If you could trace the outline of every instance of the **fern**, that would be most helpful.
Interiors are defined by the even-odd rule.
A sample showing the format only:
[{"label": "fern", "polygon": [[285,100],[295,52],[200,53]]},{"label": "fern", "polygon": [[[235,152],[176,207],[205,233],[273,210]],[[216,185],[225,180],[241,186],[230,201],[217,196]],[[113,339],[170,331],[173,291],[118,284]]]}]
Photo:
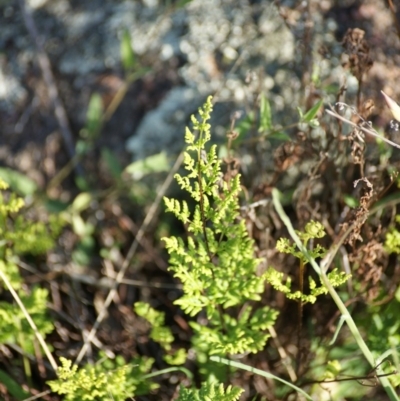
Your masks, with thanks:
[{"label": "fern", "polygon": [[[0,343],[17,343],[26,351],[31,353],[34,351],[33,342],[35,335],[25,318],[25,316],[19,306],[17,305],[2,301],[0,304]],[[53,324],[47,314],[47,305],[48,292],[46,289],[36,288],[29,295],[20,291],[19,295],[27,311],[37,326],[39,332],[43,335],[50,333],[53,329]]]},{"label": "fern", "polygon": [[[34,255],[43,254],[54,246],[57,237],[62,227],[61,220],[56,216],[50,216],[48,223],[30,221],[23,212],[24,200],[13,193],[7,193],[8,185],[0,179],[0,269],[9,281],[12,287],[17,293],[41,334],[45,335],[53,331],[53,324],[47,313],[47,305],[48,293],[47,289],[35,288],[30,290],[22,286],[22,280],[18,267],[19,256],[28,253]],[[35,335],[24,314],[17,304],[0,301],[0,343],[18,343],[26,352],[33,353],[33,342]],[[0,291],[4,289],[0,279]]]},{"label": "fern", "polygon": [[[244,221],[239,219],[240,174],[225,181],[221,168],[221,161],[217,158],[217,145],[211,145],[207,151],[206,146],[211,138],[209,121],[212,109],[211,96],[199,111],[200,121],[192,115],[193,132],[187,127],[185,134],[187,148],[184,154],[184,164],[186,175],[175,174],[175,178],[181,189],[187,192],[195,202],[194,208],[190,208],[187,202],[165,197],[166,211],[174,214],[185,226],[189,235],[186,240],[174,236],[163,239],[170,257],[169,262],[171,271],[183,284],[183,294],[175,303],[192,317],[205,310],[208,321],[204,324],[193,323],[192,326],[198,336],[206,338],[212,349],[212,353],[228,353],[257,352],[265,346],[268,336],[265,331],[272,326],[278,314],[268,307],[258,310],[256,305],[247,307],[240,317],[236,317],[234,307],[245,305],[250,301],[259,301],[265,286],[265,277],[256,275],[256,270],[261,260],[254,257],[254,244],[247,232]],[[261,316],[264,324],[259,324]]]},{"label": "fern", "polygon": [[176,401],[237,401],[244,390],[236,387],[228,386],[225,390],[222,384],[210,383],[204,383],[200,389],[188,389],[181,387],[180,390],[179,395]]},{"label": "fern", "polygon": [[171,345],[174,339],[171,329],[165,326],[165,314],[150,307],[147,303],[139,302],[134,304],[134,309],[137,314],[147,320],[151,325],[150,338],[154,341],[160,344],[160,346],[168,353],[164,356],[164,360],[171,365],[182,365],[186,360],[187,354],[184,349],[179,349],[174,352],[173,353]]},{"label": "fern", "polygon": [[[284,278],[284,273],[277,271],[273,267],[269,267],[264,275],[267,281],[278,291],[283,292],[288,299],[298,300],[304,303],[314,303],[319,295],[328,294],[328,289],[322,283],[318,286],[313,278],[309,276],[309,295],[300,290],[292,292],[291,287],[291,281],[290,277]],[[295,231],[305,248],[311,239],[321,238],[326,235],[322,223],[311,221],[306,224],[304,231]],[[306,265],[309,260],[306,256],[295,244],[290,242],[288,238],[282,238],[278,240],[276,247],[279,252],[290,254],[298,258],[302,267]],[[328,279],[333,287],[337,287],[345,283],[352,275],[343,272],[339,272],[336,268],[326,275]],[[326,249],[318,244],[312,249],[308,250],[308,254],[314,259],[323,257],[326,253]]]},{"label": "fern", "polygon": [[138,395],[146,393],[158,387],[157,384],[149,382],[142,377],[150,371],[153,361],[151,358],[138,358],[130,364],[126,364],[122,357],[118,358],[114,361],[106,359],[100,364],[94,365],[87,365],[83,368],[79,368],[70,361],[62,357],[60,359],[61,365],[58,369],[58,379],[47,382],[52,391],[61,395],[65,395],[64,401],[107,401],[109,400],[122,401],[136,394]]}]

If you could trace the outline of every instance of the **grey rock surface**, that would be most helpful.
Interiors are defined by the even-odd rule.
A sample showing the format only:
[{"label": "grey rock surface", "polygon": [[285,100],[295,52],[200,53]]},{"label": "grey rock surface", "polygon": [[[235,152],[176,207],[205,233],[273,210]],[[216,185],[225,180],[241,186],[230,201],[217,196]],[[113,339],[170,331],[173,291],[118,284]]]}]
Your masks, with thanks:
[{"label": "grey rock surface", "polygon": [[178,152],[183,145],[183,133],[186,125],[188,124],[187,117],[196,112],[197,108],[201,105],[202,96],[194,89],[186,87],[176,87],[171,90],[157,108],[151,111],[144,117],[135,134],[128,140],[127,145],[128,150],[137,158],[147,155],[151,155],[159,152],[163,150],[168,149],[174,152]]},{"label": "grey rock surface", "polygon": [[[282,1],[280,11],[274,2],[267,0],[192,0],[179,9],[173,1],[168,8],[162,0],[85,0],[79,1],[57,0],[25,0],[33,15],[58,82],[59,89],[76,135],[85,123],[87,105],[92,93],[100,90],[105,103],[114,95],[119,84],[124,77],[120,54],[120,44],[123,31],[129,32],[133,50],[140,63],[151,70],[147,77],[134,82],[112,120],[103,128],[99,146],[126,147],[136,159],[164,150],[175,152],[182,142],[184,126],[188,124],[190,116],[210,93],[216,102],[215,117],[218,122],[216,129],[220,135],[228,127],[230,114],[238,109],[255,110],[262,92],[269,99],[277,122],[283,125],[292,123],[296,116],[295,106],[304,94],[301,90],[302,53],[307,52],[318,60],[317,47],[323,45],[333,46],[336,42],[333,33],[337,27],[333,18],[325,20],[322,12],[313,13],[308,21],[313,24],[313,41],[308,49],[302,47],[307,18],[305,4],[290,0]],[[26,30],[17,2],[0,3],[0,50],[0,110],[6,123],[1,129],[15,142],[21,142],[37,134],[30,132],[32,115],[40,114],[47,122],[40,127],[44,130],[38,137],[42,140],[53,131],[56,124],[52,119],[52,105],[48,103],[37,66],[36,51]],[[328,72],[333,75],[332,82],[343,71],[339,60],[320,57],[318,74],[322,80]],[[314,7],[328,10],[332,3],[328,1]],[[292,12],[286,20],[280,14],[285,7]],[[13,134],[17,125],[25,134],[20,137]],[[103,83],[107,80],[110,84],[105,90]]]},{"label": "grey rock surface", "polygon": [[[182,132],[191,115],[208,94],[216,94],[216,102],[226,102],[230,104],[230,113],[246,104],[251,105],[260,92],[266,92],[275,108],[282,111],[287,100],[293,101],[293,89],[299,86],[299,82],[287,68],[294,58],[294,47],[293,36],[280,17],[275,6],[268,2],[252,5],[247,1],[239,0],[193,0],[183,9],[179,9],[167,16],[160,16],[158,25],[146,35],[146,29],[134,26],[131,30],[133,48],[139,53],[143,52],[143,48],[158,49],[160,58],[164,60],[175,57],[186,60],[178,72],[187,88],[175,91],[162,102],[159,107],[143,119],[132,139],[127,142],[128,149],[134,153],[135,158],[144,157],[162,150],[167,146],[181,144]],[[290,84],[290,90],[282,90]],[[186,96],[190,96],[190,100],[186,102]],[[282,94],[288,98],[282,100]],[[270,92],[274,86],[276,91]],[[179,116],[179,122],[174,116]],[[228,118],[225,124],[230,123]]]}]

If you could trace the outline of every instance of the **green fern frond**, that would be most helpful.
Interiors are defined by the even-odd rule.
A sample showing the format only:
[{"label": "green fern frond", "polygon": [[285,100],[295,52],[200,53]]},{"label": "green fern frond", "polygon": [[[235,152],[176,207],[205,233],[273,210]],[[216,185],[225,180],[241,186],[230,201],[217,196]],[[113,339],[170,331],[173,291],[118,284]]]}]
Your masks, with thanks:
[{"label": "green fern frond", "polygon": [[181,387],[179,393],[178,397],[176,401],[235,401],[239,400],[240,396],[245,390],[236,387],[228,386],[225,390],[223,384],[211,383],[203,383],[201,389],[189,389]]},{"label": "green fern frond", "polygon": [[[34,352],[33,342],[35,338],[35,334],[27,321],[23,312],[18,305],[2,301],[0,304],[0,343],[10,342],[19,344],[26,352]],[[30,295],[19,290],[19,296],[27,311],[35,323],[39,332],[43,335],[50,333],[54,327],[47,313],[47,308],[48,290],[40,288],[34,288]]]},{"label": "green fern frond", "polygon": [[143,302],[135,302],[134,309],[137,314],[148,321],[152,325],[150,336],[153,340],[161,345],[163,349],[167,351],[171,351],[171,345],[174,340],[171,330],[165,326],[165,313],[157,311],[148,304]]},{"label": "green fern frond", "polygon": [[58,379],[47,382],[53,392],[61,395],[65,395],[64,401],[110,401],[108,400],[122,401],[135,395],[145,394],[152,390],[158,388],[158,384],[150,382],[144,378],[150,371],[154,362],[152,358],[137,357],[127,365],[122,357],[117,357],[114,361],[103,356],[102,363],[94,365],[88,365],[79,369],[77,365],[72,365],[72,361],[62,357],[60,359],[61,365],[57,370]]},{"label": "green fern frond", "polygon": [[[258,310],[256,305],[248,309],[248,313],[242,314],[237,318],[223,311],[244,305],[250,301],[260,301],[265,285],[265,277],[256,275],[257,268],[261,260],[254,257],[254,242],[249,236],[244,222],[239,215],[239,198],[241,187],[239,174],[225,181],[216,145],[206,148],[211,138],[209,119],[212,108],[211,97],[199,111],[200,119],[192,116],[193,132],[187,128],[185,134],[187,146],[184,156],[184,166],[187,174],[176,174],[175,178],[180,188],[188,193],[195,203],[191,210],[185,202],[175,199],[165,198],[166,211],[172,213],[185,224],[188,234],[188,239],[174,237],[164,238],[166,248],[170,256],[169,268],[183,284],[183,295],[174,303],[181,307],[184,312],[193,317],[204,310],[208,319],[208,326],[193,324],[197,336],[204,336],[204,340],[211,344],[211,353],[228,353],[257,352],[265,346],[268,336],[265,331],[276,320],[277,312],[262,308]],[[259,315],[265,318],[265,324],[260,324]]]},{"label": "green fern frond", "polygon": [[[299,291],[291,292],[291,280],[289,276],[284,282],[284,274],[275,270],[270,266],[264,274],[266,280],[272,287],[278,291],[283,292],[288,299],[298,300],[304,303],[314,303],[319,295],[328,294],[328,289],[322,284],[318,287],[316,282],[310,277],[309,280],[309,295]],[[304,231],[296,231],[296,233],[302,241],[305,247],[310,239],[321,238],[325,236],[325,231],[322,223],[311,221],[306,224]],[[303,266],[307,264],[309,260],[297,247],[294,243],[292,243],[286,238],[280,238],[277,242],[276,249],[280,252],[292,255],[299,259]],[[339,272],[334,268],[327,276],[332,286],[335,287],[339,286],[346,282],[352,276],[343,272]],[[314,259],[323,257],[327,252],[325,248],[318,244],[314,248],[308,251],[309,255]]]},{"label": "green fern frond", "polygon": [[[264,331],[272,327],[278,315],[278,312],[268,307],[259,308],[254,312],[251,307],[247,307],[241,311],[241,316],[237,319],[226,314],[223,315],[223,324],[226,331],[222,332],[214,321],[206,327],[195,322],[189,322],[194,331],[197,338],[196,342],[201,342],[209,344],[210,349],[209,354],[238,354],[246,352],[256,353],[264,348],[269,336]],[[215,320],[220,319],[216,316],[213,316]]]}]

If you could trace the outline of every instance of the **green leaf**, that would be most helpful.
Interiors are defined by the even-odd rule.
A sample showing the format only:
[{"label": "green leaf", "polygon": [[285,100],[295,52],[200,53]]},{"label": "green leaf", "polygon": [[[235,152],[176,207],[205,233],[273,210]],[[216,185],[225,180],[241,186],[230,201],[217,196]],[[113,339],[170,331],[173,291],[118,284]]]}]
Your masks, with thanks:
[{"label": "green leaf", "polygon": [[297,106],[296,108],[297,110],[301,121],[303,121],[303,117],[304,117],[303,113],[300,107]]},{"label": "green leaf", "polygon": [[59,213],[67,210],[69,206],[69,202],[64,202],[58,199],[45,199],[44,204],[46,208],[49,213]]},{"label": "green leaf", "polygon": [[116,155],[108,149],[106,148],[102,148],[101,153],[102,160],[103,160],[106,165],[112,176],[115,180],[119,180],[120,179],[123,172],[123,169],[121,164]]},{"label": "green leaf", "polygon": [[122,34],[120,52],[121,50],[121,61],[123,66],[126,71],[131,71],[135,66],[136,61],[135,60],[135,56],[132,47],[131,41],[131,37],[129,32],[126,28]]},{"label": "green leaf", "polygon": [[353,196],[345,194],[343,196],[343,200],[346,205],[352,208],[355,208],[359,206],[359,202],[358,199]]},{"label": "green leaf", "polygon": [[102,125],[103,107],[103,102],[101,96],[97,93],[93,93],[90,99],[86,116],[86,123],[85,127],[81,132],[81,137],[87,140],[93,141],[99,135],[100,129]]},{"label": "green leaf", "polygon": [[90,186],[87,180],[84,176],[78,176],[75,178],[75,182],[79,190],[84,191],[88,191],[90,188]]},{"label": "green leaf", "polygon": [[302,121],[305,122],[309,123],[314,119],[317,114],[323,103],[323,100],[321,99],[310,109],[301,117]]},{"label": "green leaf", "polygon": [[[82,156],[88,152],[92,147],[92,145],[87,142],[89,141],[82,139],[78,139],[76,142],[75,146],[75,150],[77,155]],[[87,134],[83,131],[85,130],[83,128],[80,133],[83,136]]]},{"label": "green leaf", "polygon": [[92,197],[90,193],[85,192],[81,192],[83,193],[78,194],[74,200],[71,206],[71,210],[76,213],[79,213],[87,209],[92,201]]},{"label": "green leaf", "polygon": [[11,189],[21,195],[26,196],[33,195],[37,190],[37,184],[33,180],[29,178],[25,175],[11,169],[3,167],[0,167],[0,178],[2,179],[7,183],[8,183]]},{"label": "green leaf", "polygon": [[177,0],[179,1],[175,4],[175,8],[177,9],[182,8],[191,2],[193,0]]},{"label": "green leaf", "polygon": [[2,383],[13,397],[19,401],[21,401],[29,397],[29,393],[23,390],[21,386],[5,372],[2,370],[0,370],[0,383]]},{"label": "green leaf", "polygon": [[260,106],[260,119],[259,132],[264,132],[270,130],[272,127],[272,114],[270,104],[268,100],[265,96],[264,94],[261,95]]},{"label": "green leaf", "polygon": [[95,247],[95,243],[93,237],[89,236],[85,237],[81,240],[72,254],[72,258],[74,262],[81,266],[85,266],[89,264],[93,255],[93,252]]},{"label": "green leaf", "polygon": [[171,354],[165,355],[164,358],[165,362],[169,364],[169,365],[173,365],[177,366],[178,365],[182,365],[186,362],[187,358],[187,352],[185,349],[181,348]]},{"label": "green leaf", "polygon": [[126,172],[130,174],[134,180],[140,180],[144,176],[153,173],[165,172],[170,170],[170,165],[165,151],[158,154],[153,155],[141,160],[135,162],[126,167]]},{"label": "green leaf", "polygon": [[269,140],[270,139],[274,139],[282,141],[290,141],[292,138],[286,133],[282,131],[277,131],[279,132],[274,132],[268,135]]},{"label": "green leaf", "polygon": [[201,388],[199,389],[189,389],[181,387],[176,401],[237,401],[244,390],[237,387],[228,386],[225,390],[223,384],[213,383],[202,383]]},{"label": "green leaf", "polygon": [[72,222],[72,226],[75,234],[82,238],[83,237],[89,236],[93,233],[94,229],[93,225],[89,223],[85,222],[79,214],[73,214],[71,218]]},{"label": "green leaf", "polygon": [[237,132],[239,133],[239,137],[242,137],[250,131],[255,128],[255,116],[253,112],[249,112],[241,121],[239,121],[236,127]]}]

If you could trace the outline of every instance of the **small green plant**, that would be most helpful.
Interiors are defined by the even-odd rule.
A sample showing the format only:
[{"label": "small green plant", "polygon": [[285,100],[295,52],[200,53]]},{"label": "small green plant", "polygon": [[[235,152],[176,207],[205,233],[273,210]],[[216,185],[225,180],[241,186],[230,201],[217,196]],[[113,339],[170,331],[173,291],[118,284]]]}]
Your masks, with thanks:
[{"label": "small green plant", "polygon": [[[329,289],[323,284],[319,286],[310,275],[309,280],[309,294],[305,294],[303,288],[294,292],[291,291],[291,280],[289,276],[284,283],[283,280],[284,274],[275,270],[270,266],[266,275],[269,283],[277,290],[283,292],[288,299],[295,299],[299,300],[303,303],[315,303],[318,295],[327,294]],[[290,254],[299,259],[301,272],[300,273],[302,276],[304,268],[310,261],[303,252],[297,248],[296,244],[292,243],[286,238],[282,238],[278,240],[276,247],[279,252]],[[314,221],[309,221],[305,227],[304,232],[295,230],[305,249],[311,239],[323,238],[325,234],[324,228],[322,224]],[[326,275],[333,287],[338,287],[347,281],[352,276],[343,272],[338,272],[336,268]],[[326,255],[327,250],[318,244],[314,248],[309,250],[308,253],[313,259],[320,258]]]},{"label": "small green plant", "polygon": [[[48,294],[46,289],[35,288],[31,290],[22,287],[22,280],[18,267],[19,257],[24,254],[39,255],[44,253],[53,247],[62,227],[62,221],[56,216],[50,216],[48,224],[28,220],[23,212],[24,201],[13,192],[7,193],[8,185],[0,179],[0,269],[11,285],[13,289],[17,291],[28,312],[36,324],[38,329],[43,335],[52,331],[53,325],[50,319],[46,314],[47,309],[46,305]],[[17,343],[27,352],[33,352],[32,342],[34,338],[34,334],[25,318],[24,314],[18,305],[4,301],[0,303],[0,343],[10,342]],[[0,292],[6,289],[0,278]]]},{"label": "small green plant", "polygon": [[[28,254],[36,256],[44,253],[54,246],[55,240],[59,235],[62,225],[61,219],[56,216],[50,216],[47,224],[42,222],[36,222],[27,218],[23,211],[24,201],[13,192],[7,192],[9,185],[0,179],[0,293],[4,291],[10,291],[14,298],[14,302],[0,301],[0,344],[16,344],[25,352],[31,354],[35,352],[34,344],[39,334],[42,338],[53,330],[53,324],[47,313],[48,291],[42,288],[30,288],[22,285],[22,280],[18,266],[20,255]],[[30,381],[31,373],[28,358],[24,354],[23,363],[26,376]]]},{"label": "small green plant", "polygon": [[187,355],[186,351],[182,348],[173,353],[171,351],[172,347],[171,345],[174,339],[171,329],[165,326],[165,314],[150,307],[147,303],[141,302],[136,302],[134,308],[135,312],[140,316],[147,320],[151,325],[150,338],[161,346],[167,354],[164,356],[164,360],[170,365],[181,365],[185,362]]},{"label": "small green plant", "polygon": [[58,370],[58,379],[56,380],[47,382],[53,392],[64,395],[66,401],[95,400],[99,401],[113,399],[123,401],[133,393],[134,387],[127,381],[128,365],[126,365],[107,373],[95,366],[89,365],[79,370],[77,365],[72,366],[72,362],[64,358],[60,358],[61,366]]},{"label": "small green plant", "polygon": [[208,320],[204,324],[190,322],[196,336],[208,344],[210,354],[234,354],[246,352],[257,352],[263,348],[269,336],[266,330],[273,325],[278,313],[267,306],[261,307],[249,301],[259,301],[265,285],[265,276],[258,276],[255,271],[261,260],[254,257],[254,244],[247,232],[244,221],[239,218],[240,175],[224,179],[217,153],[216,144],[206,149],[207,144],[211,138],[209,120],[212,109],[211,97],[209,97],[203,108],[199,110],[200,121],[192,115],[192,121],[195,133],[186,128],[185,139],[188,148],[184,155],[184,164],[186,175],[175,174],[175,178],[182,189],[188,193],[196,203],[192,211],[187,202],[165,197],[166,210],[174,214],[185,226],[189,235],[186,241],[173,236],[164,239],[170,258],[170,271],[183,282],[183,296],[175,302],[191,317],[205,311]]},{"label": "small green plant", "polygon": [[[385,242],[384,247],[385,245],[385,250],[389,253],[391,253],[400,254],[400,234],[399,230],[395,227],[392,227],[388,232],[386,235]],[[397,215],[395,219],[396,223],[400,223],[400,215]]]},{"label": "small green plant", "polygon": [[222,384],[218,385],[211,383],[212,384],[203,383],[202,387],[198,390],[199,389],[189,389],[181,388],[178,396],[177,401],[206,401],[210,400],[217,401],[237,401],[244,390],[236,387],[228,386],[225,390]]},{"label": "small green plant", "polygon": [[85,400],[92,401],[124,400],[135,395],[147,394],[158,387],[158,385],[146,379],[146,375],[150,371],[154,361],[152,358],[137,358],[127,364],[122,357],[118,357],[113,360],[106,358],[100,358],[100,362],[94,365],[88,364],[81,368],[76,365],[72,365],[72,361],[62,357],[60,359],[61,365],[57,371],[57,379],[47,382],[53,392],[65,396],[65,401],[81,401]]}]

